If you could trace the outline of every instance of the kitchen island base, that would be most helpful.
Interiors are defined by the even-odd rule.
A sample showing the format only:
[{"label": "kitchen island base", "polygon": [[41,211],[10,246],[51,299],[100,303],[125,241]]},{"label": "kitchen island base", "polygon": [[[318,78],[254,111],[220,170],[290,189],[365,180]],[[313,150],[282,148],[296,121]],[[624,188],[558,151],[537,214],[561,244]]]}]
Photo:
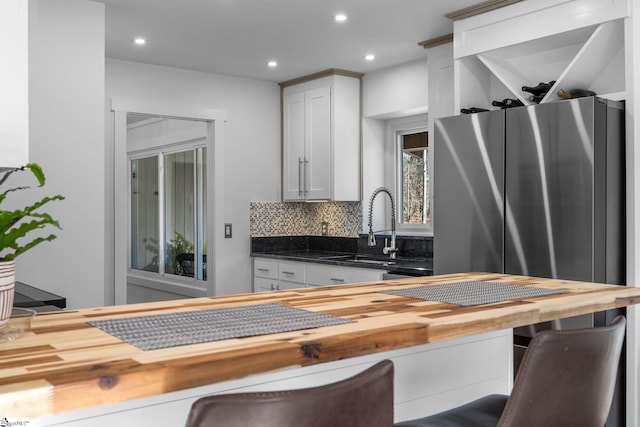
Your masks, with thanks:
[{"label": "kitchen island base", "polygon": [[[389,359],[393,361],[395,370],[394,384],[395,420],[400,421],[438,412],[490,393],[508,394],[512,384],[512,329],[504,330],[352,358],[263,374],[165,394],[29,420],[29,426],[105,427],[114,426],[184,425],[191,404],[198,398],[212,394],[305,388],[337,381],[355,375],[380,360]],[[20,414],[10,414],[18,419]]]}]

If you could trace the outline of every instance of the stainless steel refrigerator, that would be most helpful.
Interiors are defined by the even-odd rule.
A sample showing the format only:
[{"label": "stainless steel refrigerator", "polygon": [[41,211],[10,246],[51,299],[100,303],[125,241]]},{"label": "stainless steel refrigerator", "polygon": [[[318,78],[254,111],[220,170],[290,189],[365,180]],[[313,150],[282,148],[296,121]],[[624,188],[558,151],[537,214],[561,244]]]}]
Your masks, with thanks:
[{"label": "stainless steel refrigerator", "polygon": [[485,271],[621,284],[625,282],[624,203],[624,103],[590,97],[531,106],[437,119],[435,123],[434,168],[434,274],[470,271]]},{"label": "stainless steel refrigerator", "polygon": [[[482,271],[619,284],[625,284],[624,103],[593,97],[589,97],[530,106],[443,118],[435,120],[434,159],[434,274],[475,271]],[[585,322],[597,325],[607,323],[615,313],[602,313],[592,317],[573,319],[555,327],[587,326]]]}]

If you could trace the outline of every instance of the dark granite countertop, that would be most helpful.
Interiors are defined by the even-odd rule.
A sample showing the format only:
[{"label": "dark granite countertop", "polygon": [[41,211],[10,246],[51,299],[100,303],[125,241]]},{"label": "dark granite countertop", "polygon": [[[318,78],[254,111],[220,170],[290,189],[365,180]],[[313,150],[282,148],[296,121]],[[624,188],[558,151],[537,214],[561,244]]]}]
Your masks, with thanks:
[{"label": "dark granite countertop", "polygon": [[271,258],[295,261],[310,262],[348,267],[368,268],[385,270],[391,273],[400,274],[405,274],[415,276],[433,275],[432,259],[422,258],[399,258],[392,260],[388,257],[374,257],[367,255],[361,255],[353,253],[339,253],[307,251],[282,251],[280,252],[256,252],[252,253],[252,257],[260,257]]},{"label": "dark granite countertop", "polygon": [[[433,266],[432,257],[427,256],[403,256],[402,252],[394,261],[387,255],[382,255],[381,247],[378,255],[376,248],[368,252],[359,251],[363,247],[357,244],[357,239],[350,243],[347,238],[334,238],[324,242],[318,243],[319,238],[313,237],[311,243],[303,241],[296,236],[285,241],[279,239],[275,241],[271,240],[266,245],[264,240],[252,242],[252,256],[305,262],[309,262],[347,267],[353,267],[385,270],[390,273],[417,276],[433,275]],[[411,255],[415,253],[407,251]]]},{"label": "dark granite countertop", "polygon": [[16,280],[13,307],[26,307],[31,308],[49,306],[54,306],[60,309],[66,308],[66,298],[17,281]]}]

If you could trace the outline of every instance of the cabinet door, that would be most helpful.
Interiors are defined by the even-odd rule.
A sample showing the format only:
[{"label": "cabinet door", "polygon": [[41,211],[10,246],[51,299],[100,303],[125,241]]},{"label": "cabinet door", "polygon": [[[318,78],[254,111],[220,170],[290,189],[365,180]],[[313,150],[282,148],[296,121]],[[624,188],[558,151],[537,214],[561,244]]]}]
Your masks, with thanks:
[{"label": "cabinet door", "polygon": [[332,170],[331,147],[331,90],[330,86],[305,91],[305,158],[303,186],[304,186],[306,199],[331,199],[331,178]]},{"label": "cabinet door", "polygon": [[266,278],[258,277],[254,277],[254,292],[273,291],[279,290],[279,285],[278,280]]},{"label": "cabinet door", "polygon": [[305,96],[304,92],[283,96],[283,200],[300,200],[304,199],[304,193],[305,141]]}]

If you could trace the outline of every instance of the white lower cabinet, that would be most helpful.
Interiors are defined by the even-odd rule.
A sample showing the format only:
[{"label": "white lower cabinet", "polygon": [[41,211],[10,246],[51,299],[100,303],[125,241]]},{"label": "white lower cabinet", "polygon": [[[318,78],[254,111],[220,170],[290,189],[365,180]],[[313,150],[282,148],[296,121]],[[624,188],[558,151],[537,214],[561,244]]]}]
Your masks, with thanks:
[{"label": "white lower cabinet", "polygon": [[254,267],[253,276],[254,292],[271,291],[300,288],[305,287],[305,270],[304,263],[279,261],[274,259],[260,258],[254,258]]},{"label": "white lower cabinet", "polygon": [[280,261],[275,259],[261,258],[255,257],[254,262],[254,292],[270,291],[327,285],[335,285],[382,280],[382,275],[387,271],[376,269],[338,266],[313,263],[290,261]]},{"label": "white lower cabinet", "polygon": [[262,259],[254,258],[254,291],[273,291],[278,290],[278,262],[270,259]]},{"label": "white lower cabinet", "polygon": [[364,268],[334,266],[330,265],[308,264],[306,268],[306,282],[308,286],[335,285],[349,283],[355,283],[373,281],[378,281],[382,280],[382,276],[385,272],[384,270]]}]

